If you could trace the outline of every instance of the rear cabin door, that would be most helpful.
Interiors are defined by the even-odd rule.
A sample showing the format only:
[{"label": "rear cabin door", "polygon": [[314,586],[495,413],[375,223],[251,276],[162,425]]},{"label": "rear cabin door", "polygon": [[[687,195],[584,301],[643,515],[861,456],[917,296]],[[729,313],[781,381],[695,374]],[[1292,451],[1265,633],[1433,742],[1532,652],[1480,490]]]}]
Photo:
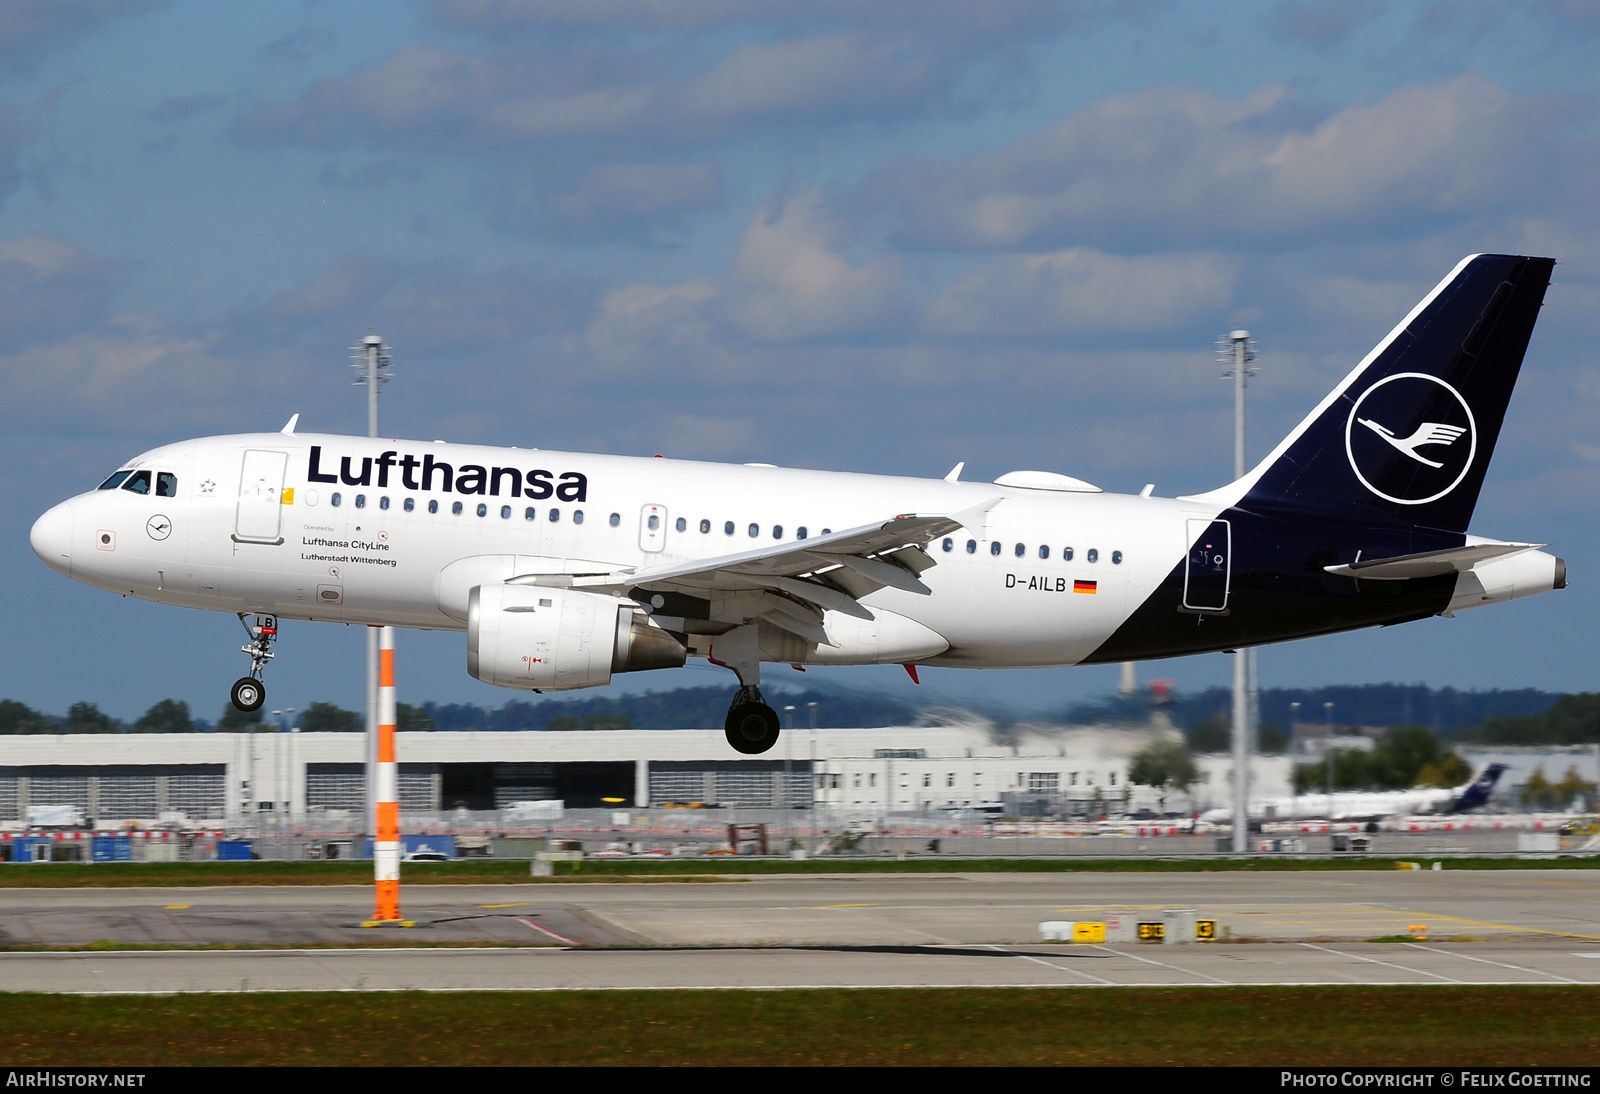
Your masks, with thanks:
[{"label": "rear cabin door", "polygon": [[639,545],[641,550],[647,553],[661,552],[665,545],[667,510],[664,506],[654,505],[645,505],[641,510],[639,534]]},{"label": "rear cabin door", "polygon": [[1188,520],[1188,535],[1192,545],[1188,554],[1182,607],[1190,611],[1221,612],[1227,610],[1231,570],[1231,530],[1229,521]]},{"label": "rear cabin door", "polygon": [[282,494],[289,454],[284,452],[261,450],[245,450],[241,475],[234,539],[239,542],[281,544]]}]

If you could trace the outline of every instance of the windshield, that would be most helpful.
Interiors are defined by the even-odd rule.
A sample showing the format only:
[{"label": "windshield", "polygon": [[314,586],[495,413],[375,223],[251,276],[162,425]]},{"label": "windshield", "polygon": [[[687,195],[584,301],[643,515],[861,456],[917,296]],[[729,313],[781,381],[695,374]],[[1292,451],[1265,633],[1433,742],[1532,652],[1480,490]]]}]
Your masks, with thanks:
[{"label": "windshield", "polygon": [[109,490],[117,488],[132,472],[129,470],[119,470],[113,474],[97,488],[101,490]]}]

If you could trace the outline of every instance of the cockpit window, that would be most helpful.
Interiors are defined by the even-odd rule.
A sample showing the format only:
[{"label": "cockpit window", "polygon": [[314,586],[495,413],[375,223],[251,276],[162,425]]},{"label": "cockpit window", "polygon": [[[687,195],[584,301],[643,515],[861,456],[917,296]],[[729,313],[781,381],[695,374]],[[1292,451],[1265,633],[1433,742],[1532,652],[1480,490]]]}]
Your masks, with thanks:
[{"label": "cockpit window", "polygon": [[119,470],[113,474],[97,488],[101,490],[109,490],[117,488],[132,472],[128,470]]},{"label": "cockpit window", "polygon": [[175,497],[177,492],[177,478],[175,474],[162,472],[156,475],[156,496],[161,497]]},{"label": "cockpit window", "polygon": [[141,470],[132,474],[122,486],[122,489],[148,496],[151,490],[151,480],[152,472],[148,470]]}]

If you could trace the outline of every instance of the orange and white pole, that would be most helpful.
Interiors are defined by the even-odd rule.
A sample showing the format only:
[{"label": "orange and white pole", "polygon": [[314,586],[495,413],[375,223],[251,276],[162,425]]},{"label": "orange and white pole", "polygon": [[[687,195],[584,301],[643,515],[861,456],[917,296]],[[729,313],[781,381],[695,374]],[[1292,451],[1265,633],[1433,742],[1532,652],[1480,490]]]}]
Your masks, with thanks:
[{"label": "orange and white pole", "polygon": [[374,850],[376,902],[373,921],[400,921],[400,840],[398,784],[395,740],[397,716],[394,664],[394,629],[385,625],[379,633],[378,743],[376,773],[376,816]]}]

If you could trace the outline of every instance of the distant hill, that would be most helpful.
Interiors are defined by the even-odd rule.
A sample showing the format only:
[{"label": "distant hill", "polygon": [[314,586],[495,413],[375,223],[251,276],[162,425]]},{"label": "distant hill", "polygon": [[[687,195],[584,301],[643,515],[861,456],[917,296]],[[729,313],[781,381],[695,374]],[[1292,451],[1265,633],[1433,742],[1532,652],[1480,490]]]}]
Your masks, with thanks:
[{"label": "distant hill", "polygon": [[[722,728],[728,710],[729,690],[721,687],[698,687],[611,697],[549,699],[533,702],[512,699],[499,709],[488,709],[469,704],[424,704],[438,731],[495,731],[596,728],[629,728],[654,730]],[[913,724],[919,715],[917,707],[885,696],[841,691],[783,691],[768,689],[766,698],[785,720],[785,727],[806,728],[810,725],[807,703],[817,701],[818,728],[895,726]],[[791,705],[796,708],[792,715],[783,714],[783,707]]]},{"label": "distant hill", "polygon": [[[1298,721],[1321,725],[1329,715],[1323,704],[1332,702],[1331,721],[1335,726],[1425,725],[1441,737],[1451,737],[1493,718],[1528,718],[1549,712],[1565,696],[1535,689],[1469,691],[1394,683],[1332,686],[1314,689],[1270,688],[1260,690],[1260,722],[1287,730],[1292,717],[1291,703],[1299,703]],[[1213,715],[1231,715],[1231,689],[1215,687],[1198,692],[1174,695],[1168,711],[1179,728],[1192,728]],[[1096,702],[1075,704],[1063,713],[1068,722],[1135,721],[1148,717],[1148,700],[1142,696],[1131,700],[1114,697]]]},{"label": "distant hill", "polygon": [[[1470,691],[1414,685],[1382,684],[1304,689],[1267,688],[1261,692],[1262,723],[1287,729],[1291,703],[1298,702],[1300,722],[1322,723],[1325,702],[1333,702],[1334,725],[1424,725],[1439,735],[1495,743],[1552,743],[1600,741],[1600,695],[1563,695],[1531,689]],[[531,701],[514,698],[498,708],[430,702],[400,709],[402,728],[459,731],[722,728],[731,691],[725,687],[694,687],[632,695],[560,697]],[[789,725],[801,730],[810,724],[807,703],[817,702],[819,728],[864,728],[914,724],[944,715],[952,704],[912,702],[882,694],[828,686],[795,690],[767,689],[767,698]],[[76,703],[65,717],[41,713],[13,700],[0,700],[0,735],[71,732],[245,731],[261,719],[227,710],[218,726],[189,717],[186,703],[163,699],[131,725],[105,716],[91,703]],[[1130,699],[1112,696],[1048,712],[1024,712],[977,704],[974,711],[1003,727],[1021,720],[1080,724],[1145,722],[1151,713],[1147,694]],[[1173,696],[1168,709],[1176,725],[1187,730],[1230,716],[1231,698],[1228,689],[1213,688]],[[360,729],[361,715],[323,703],[308,706],[325,714],[315,728]]]}]

